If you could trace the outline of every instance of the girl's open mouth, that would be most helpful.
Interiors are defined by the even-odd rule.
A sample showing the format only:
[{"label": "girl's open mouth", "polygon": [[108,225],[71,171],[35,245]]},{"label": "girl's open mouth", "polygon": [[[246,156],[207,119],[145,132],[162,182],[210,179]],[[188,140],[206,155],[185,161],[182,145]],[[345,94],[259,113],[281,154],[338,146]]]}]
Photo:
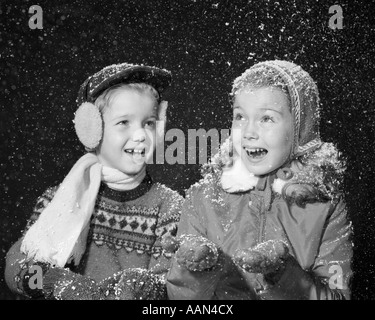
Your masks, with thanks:
[{"label": "girl's open mouth", "polygon": [[250,159],[256,160],[260,160],[267,155],[268,152],[269,151],[263,148],[244,148],[246,152],[246,153]]}]

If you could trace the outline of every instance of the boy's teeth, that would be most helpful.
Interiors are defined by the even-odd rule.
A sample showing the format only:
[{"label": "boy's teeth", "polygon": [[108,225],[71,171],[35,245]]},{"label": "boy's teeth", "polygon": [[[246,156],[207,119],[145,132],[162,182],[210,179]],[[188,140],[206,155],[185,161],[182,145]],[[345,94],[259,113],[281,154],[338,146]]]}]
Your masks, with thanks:
[{"label": "boy's teeth", "polygon": [[126,153],[135,154],[142,154],[146,151],[143,149],[137,150],[133,149],[126,149],[125,151]]}]

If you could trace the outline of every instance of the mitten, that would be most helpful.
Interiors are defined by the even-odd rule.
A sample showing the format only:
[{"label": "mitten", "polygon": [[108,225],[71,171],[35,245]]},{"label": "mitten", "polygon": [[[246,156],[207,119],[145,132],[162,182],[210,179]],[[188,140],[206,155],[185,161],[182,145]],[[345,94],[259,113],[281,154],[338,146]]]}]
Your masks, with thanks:
[{"label": "mitten", "polygon": [[277,274],[281,274],[284,266],[285,261],[289,254],[288,246],[282,241],[278,240],[268,240],[268,241],[261,243],[254,247],[250,249],[245,249],[237,250],[233,258],[234,262],[239,266],[245,270],[252,273],[261,273],[265,275]]},{"label": "mitten", "polygon": [[[41,277],[43,280],[43,277],[50,267],[50,265],[46,263],[39,262],[37,261],[32,260],[28,261],[24,261],[19,265],[21,265],[21,269],[18,276],[23,293],[29,298],[34,299],[45,299],[44,293],[42,289],[43,284],[41,288],[32,280],[35,275],[35,270],[41,270]],[[34,284],[31,287],[31,281]]]},{"label": "mitten", "polygon": [[165,281],[162,276],[156,275],[151,271],[149,270],[138,268],[131,268],[119,272],[108,278],[107,278],[100,282],[101,289],[104,293],[106,300],[167,300],[167,295]]},{"label": "mitten", "polygon": [[94,280],[79,274],[73,272],[68,269],[58,268],[50,268],[46,273],[43,279],[43,291],[46,297],[50,299],[65,300],[103,300],[104,296],[98,284]]},{"label": "mitten", "polygon": [[169,236],[163,237],[162,241],[163,249],[169,252],[175,252],[176,259],[180,266],[184,267],[190,271],[202,271],[210,269],[218,264],[219,254],[219,249],[213,242],[204,237],[195,235],[182,235],[176,238]]}]

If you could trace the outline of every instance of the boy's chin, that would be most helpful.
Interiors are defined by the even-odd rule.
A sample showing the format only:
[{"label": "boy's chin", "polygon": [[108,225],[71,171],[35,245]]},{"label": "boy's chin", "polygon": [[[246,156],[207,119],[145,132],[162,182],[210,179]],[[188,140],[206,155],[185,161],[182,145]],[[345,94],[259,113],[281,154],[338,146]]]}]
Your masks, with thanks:
[{"label": "boy's chin", "polygon": [[117,169],[125,174],[132,176],[134,176],[140,173],[146,167],[146,163],[138,164],[129,164],[120,168],[117,168]]}]

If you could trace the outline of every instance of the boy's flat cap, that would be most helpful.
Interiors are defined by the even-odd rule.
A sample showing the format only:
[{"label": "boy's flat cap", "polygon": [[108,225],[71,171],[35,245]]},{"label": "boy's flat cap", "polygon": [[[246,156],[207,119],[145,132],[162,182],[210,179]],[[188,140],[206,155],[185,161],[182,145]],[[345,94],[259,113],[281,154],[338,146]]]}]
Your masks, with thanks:
[{"label": "boy's flat cap", "polygon": [[172,76],[170,71],[161,68],[150,66],[130,64],[128,63],[124,63],[120,64],[115,64],[108,66],[86,79],[80,88],[77,99],[77,104],[80,105],[85,102],[94,102],[101,93],[108,88],[121,83],[136,83],[143,82],[151,85],[161,94],[164,90],[170,86],[172,80]]}]

